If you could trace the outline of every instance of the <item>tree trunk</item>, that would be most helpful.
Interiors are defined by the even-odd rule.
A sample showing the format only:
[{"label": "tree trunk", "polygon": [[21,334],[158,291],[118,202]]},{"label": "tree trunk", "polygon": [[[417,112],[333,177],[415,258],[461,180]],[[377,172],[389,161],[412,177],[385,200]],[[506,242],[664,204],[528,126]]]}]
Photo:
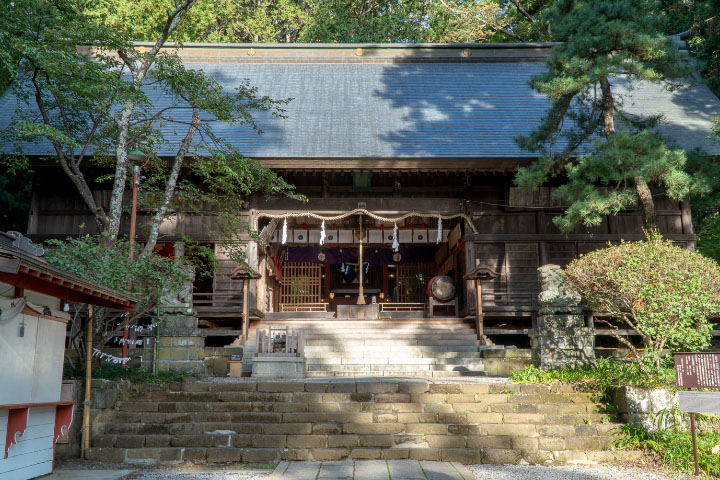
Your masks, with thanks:
[{"label": "tree trunk", "polygon": [[160,227],[164,219],[168,209],[169,204],[173,196],[181,168],[185,157],[189,149],[190,145],[200,123],[199,113],[196,108],[193,112],[191,123],[185,138],[183,139],[174,159],[168,179],[162,202],[154,216],[149,235],[143,251],[143,255],[148,255],[152,253],[157,242]]},{"label": "tree trunk", "polygon": [[[656,211],[650,188],[643,177],[636,174],[633,178],[639,204],[642,210],[643,224],[644,229],[657,232],[658,228]],[[606,137],[615,134],[614,115],[615,105],[610,83],[606,78],[600,81],[603,98],[603,114],[604,132]]]},{"label": "tree trunk", "polygon": [[657,215],[651,191],[645,180],[640,176],[638,175],[633,178],[638,198],[639,203],[641,207],[643,216],[643,226],[646,231],[658,231]]}]

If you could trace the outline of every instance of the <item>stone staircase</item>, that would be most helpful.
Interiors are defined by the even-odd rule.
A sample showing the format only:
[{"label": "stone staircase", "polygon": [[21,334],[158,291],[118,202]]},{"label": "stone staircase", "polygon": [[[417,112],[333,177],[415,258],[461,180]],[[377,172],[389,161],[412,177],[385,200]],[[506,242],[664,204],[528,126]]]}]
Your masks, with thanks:
[{"label": "stone staircase", "polygon": [[86,451],[86,459],[141,464],[192,462],[271,462],[280,460],[403,459],[458,461],[466,464],[483,463],[591,463],[639,459],[639,452],[618,452],[606,450],[616,438],[618,427],[607,414],[600,413],[588,394],[575,392],[568,386],[517,385],[500,382],[441,381],[417,379],[362,379],[340,378],[329,380],[309,379],[294,381],[263,382],[252,379],[217,379],[166,385],[138,385],[124,391],[113,409],[105,410],[93,427],[92,448]]},{"label": "stone staircase", "polygon": [[[303,320],[267,320],[252,326],[246,352],[248,359],[254,353],[255,337],[258,328],[290,326],[291,329],[302,329],[305,337],[305,356],[307,360],[307,376],[312,377],[349,376],[413,376],[432,377],[475,376],[484,374],[483,361],[477,347],[476,332],[473,323],[459,318],[430,319],[426,318],[403,318],[405,319],[359,320],[325,319],[321,321]],[[252,370],[249,361],[245,370]]]}]

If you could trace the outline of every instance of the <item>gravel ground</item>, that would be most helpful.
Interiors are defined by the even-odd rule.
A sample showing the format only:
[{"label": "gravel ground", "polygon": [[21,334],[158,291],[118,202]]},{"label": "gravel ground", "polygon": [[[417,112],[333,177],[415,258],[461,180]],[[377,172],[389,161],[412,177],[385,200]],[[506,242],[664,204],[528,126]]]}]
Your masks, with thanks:
[{"label": "gravel ground", "polygon": [[607,465],[589,466],[565,466],[555,467],[507,465],[503,466],[491,465],[472,465],[468,467],[473,473],[477,480],[581,480],[673,480],[688,479],[692,477],[685,475],[677,475],[669,476],[664,474],[640,470],[641,469]]},{"label": "gravel ground", "polygon": [[272,470],[234,470],[182,472],[184,471],[146,471],[133,473],[126,477],[126,480],[267,480],[272,472]]}]

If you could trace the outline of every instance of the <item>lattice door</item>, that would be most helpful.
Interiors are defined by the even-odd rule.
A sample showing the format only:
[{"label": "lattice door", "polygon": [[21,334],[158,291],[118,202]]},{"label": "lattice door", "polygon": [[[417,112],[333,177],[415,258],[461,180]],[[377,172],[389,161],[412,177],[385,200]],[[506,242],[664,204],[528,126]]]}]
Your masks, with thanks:
[{"label": "lattice door", "polygon": [[427,301],[427,286],[429,281],[435,274],[435,264],[432,262],[419,262],[417,263],[406,263],[398,265],[397,270],[397,294],[399,303],[423,303]]},{"label": "lattice door", "polygon": [[286,262],[283,267],[280,300],[280,304],[296,304],[317,303],[321,301],[322,265],[311,263],[296,263]]}]

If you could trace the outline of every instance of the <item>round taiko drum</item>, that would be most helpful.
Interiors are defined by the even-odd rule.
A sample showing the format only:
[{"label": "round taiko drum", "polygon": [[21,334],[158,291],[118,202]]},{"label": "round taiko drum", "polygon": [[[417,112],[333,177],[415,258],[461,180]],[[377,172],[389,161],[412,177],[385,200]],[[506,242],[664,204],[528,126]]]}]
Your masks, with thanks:
[{"label": "round taiko drum", "polygon": [[431,279],[428,285],[428,296],[442,302],[446,302],[452,300],[455,296],[457,291],[455,282],[453,278],[445,275],[438,275]]}]

